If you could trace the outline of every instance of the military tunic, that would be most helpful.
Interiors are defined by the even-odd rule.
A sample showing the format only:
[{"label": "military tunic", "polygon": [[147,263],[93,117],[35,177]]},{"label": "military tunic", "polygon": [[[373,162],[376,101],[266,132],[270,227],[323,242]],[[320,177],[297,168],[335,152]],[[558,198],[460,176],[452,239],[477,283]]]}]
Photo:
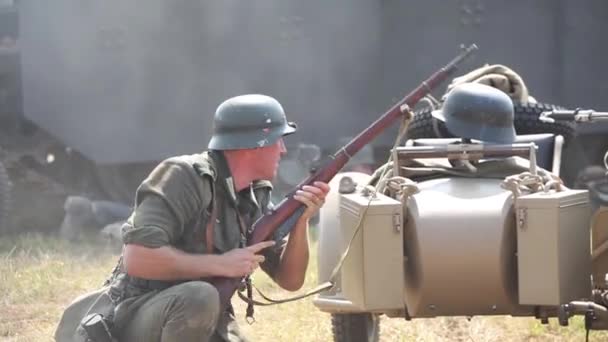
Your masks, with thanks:
[{"label": "military tunic", "polygon": [[[123,227],[123,240],[125,244],[135,244],[153,248],[164,246],[171,246],[188,253],[200,254],[209,253],[223,253],[242,246],[245,240],[245,233],[239,225],[239,214],[246,229],[270,207],[271,184],[267,181],[256,181],[248,188],[237,193],[225,159],[221,153],[212,151],[199,154],[175,157],[166,160],[159,164],[143,182],[137,190],[135,201],[135,208],[131,216]],[[159,293],[184,282],[149,281],[128,276],[118,268],[110,281],[111,293],[117,303],[122,303],[116,308],[115,322],[118,332],[137,329],[129,326],[132,316],[138,315],[137,310]],[[226,312],[221,314],[213,340],[239,341],[243,340],[235,321],[233,311],[230,307]],[[264,251],[266,259],[260,266],[271,278],[275,277],[284,243]],[[206,232],[207,224],[214,206],[217,218],[210,235]],[[206,240],[209,235],[213,238],[213,251],[207,251],[208,244]]]}]

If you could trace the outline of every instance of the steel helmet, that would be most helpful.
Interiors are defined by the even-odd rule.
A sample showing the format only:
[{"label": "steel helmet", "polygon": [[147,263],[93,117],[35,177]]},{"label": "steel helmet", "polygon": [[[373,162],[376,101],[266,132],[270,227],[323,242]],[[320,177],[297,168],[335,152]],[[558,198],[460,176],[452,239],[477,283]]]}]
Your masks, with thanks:
[{"label": "steel helmet", "polygon": [[498,143],[511,143],[515,141],[516,133],[514,127],[514,114],[513,103],[509,96],[500,90],[486,85],[475,83],[465,83],[455,87],[449,92],[441,109],[431,112],[434,117],[444,122],[449,132],[459,137]]},{"label": "steel helmet", "polygon": [[249,94],[229,98],[219,105],[214,116],[212,137],[208,145],[208,149],[220,150],[244,149],[262,147],[274,144],[280,137],[296,132],[296,124],[287,121],[283,108],[277,100],[268,96],[256,94]]}]

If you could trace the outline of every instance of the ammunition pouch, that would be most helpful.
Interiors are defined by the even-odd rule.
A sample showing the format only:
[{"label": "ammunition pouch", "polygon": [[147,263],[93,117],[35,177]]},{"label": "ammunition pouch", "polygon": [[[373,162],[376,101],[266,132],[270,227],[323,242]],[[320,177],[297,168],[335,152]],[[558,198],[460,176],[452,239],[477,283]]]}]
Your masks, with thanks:
[{"label": "ammunition pouch", "polygon": [[56,342],[108,342],[116,341],[116,337],[129,321],[132,315],[142,303],[156,293],[179,283],[162,281],[148,280],[129,276],[124,273],[117,273],[105,287],[82,296],[78,298],[66,308],[55,334]]},{"label": "ammunition pouch", "polygon": [[101,314],[96,313],[92,313],[84,317],[80,323],[79,329],[83,329],[82,330],[81,334],[85,335],[87,342],[115,342],[116,340],[113,336],[111,332],[113,325],[112,320],[105,317]]},{"label": "ammunition pouch", "polygon": [[63,314],[55,333],[55,340],[58,342],[97,342],[112,341],[112,339],[103,339],[102,331],[95,333],[95,331],[100,330],[96,325],[104,323],[108,331],[112,331],[113,327],[110,323],[114,315],[115,305],[110,296],[108,287],[103,288],[86,294],[78,298],[67,307]]}]

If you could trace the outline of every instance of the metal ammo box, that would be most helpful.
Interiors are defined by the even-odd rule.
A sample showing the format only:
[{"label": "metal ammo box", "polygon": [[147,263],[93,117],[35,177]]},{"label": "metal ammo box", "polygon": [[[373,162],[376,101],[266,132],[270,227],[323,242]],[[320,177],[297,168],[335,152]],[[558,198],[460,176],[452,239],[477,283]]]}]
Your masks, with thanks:
[{"label": "metal ammo box", "polygon": [[352,243],[347,257],[342,267],[341,276],[342,292],[345,298],[358,308],[365,310],[403,309],[404,263],[403,244],[402,203],[389,197],[379,194],[367,196],[363,196],[359,193],[344,195],[341,200],[340,215],[340,227],[345,245],[340,250],[345,250],[355,231],[359,229]]},{"label": "metal ammo box", "polygon": [[567,190],[560,192],[540,192],[519,197],[515,202],[517,221],[517,254],[519,278],[519,303],[523,305],[558,305],[567,303],[573,300],[590,297],[591,289],[591,278],[590,235],[589,231],[590,213],[587,190]]}]

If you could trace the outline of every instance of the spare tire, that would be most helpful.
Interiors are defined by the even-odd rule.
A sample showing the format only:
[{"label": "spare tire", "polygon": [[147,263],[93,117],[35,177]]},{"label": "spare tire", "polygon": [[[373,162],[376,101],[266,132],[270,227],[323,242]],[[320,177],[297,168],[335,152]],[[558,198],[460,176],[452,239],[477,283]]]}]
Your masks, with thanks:
[{"label": "spare tire", "polygon": [[[562,107],[544,103],[526,103],[514,102],[514,124],[517,135],[530,134],[550,133],[563,136],[566,144],[574,138],[576,129],[573,123],[561,122],[547,123],[538,119],[542,112],[557,109],[565,109]],[[414,117],[407,130],[407,139],[431,138],[451,138],[455,137],[447,129],[444,123],[436,119],[431,114],[432,110],[429,106],[415,112]]]},{"label": "spare tire", "polygon": [[0,234],[9,232],[11,228],[11,205],[12,185],[9,178],[7,171],[3,164],[0,161]]}]

